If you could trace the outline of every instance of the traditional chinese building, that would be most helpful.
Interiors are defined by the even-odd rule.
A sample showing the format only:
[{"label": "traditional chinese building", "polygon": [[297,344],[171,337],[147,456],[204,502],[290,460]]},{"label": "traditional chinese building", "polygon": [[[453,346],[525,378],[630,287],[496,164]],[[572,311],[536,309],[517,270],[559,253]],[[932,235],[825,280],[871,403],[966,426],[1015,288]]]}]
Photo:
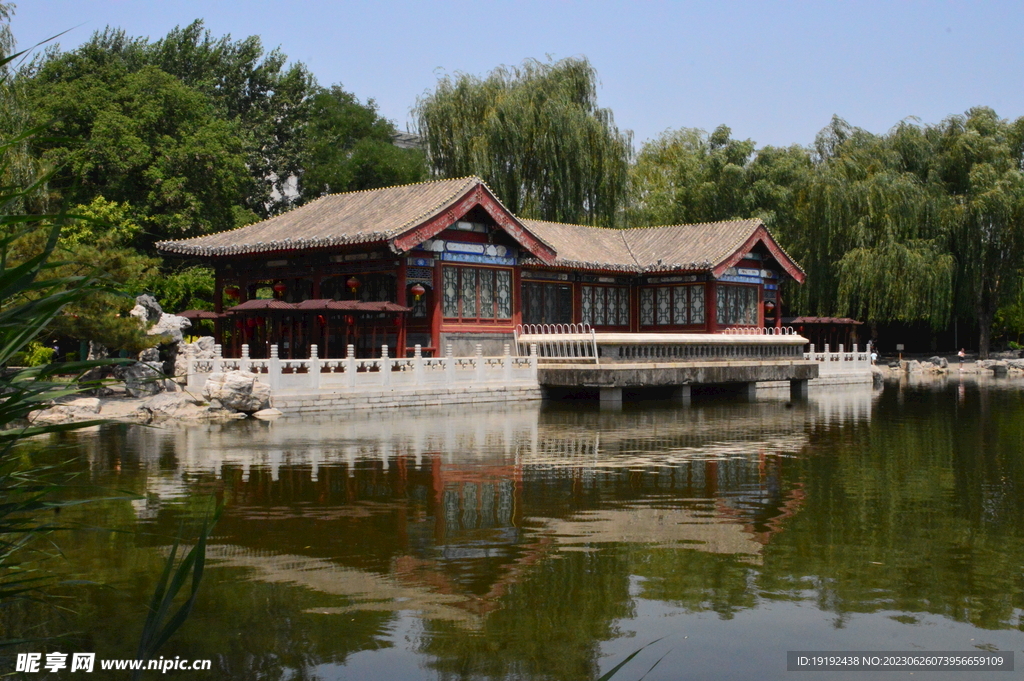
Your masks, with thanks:
[{"label": "traditional chinese building", "polygon": [[282,357],[307,357],[311,344],[317,344],[321,357],[343,357],[350,343],[365,357],[387,344],[402,354],[417,343],[434,355],[450,343],[457,354],[469,354],[481,342],[487,353],[499,354],[518,324],[587,323],[599,332],[668,332],[717,333],[729,328],[781,326],[779,284],[787,277],[801,284],[806,276],[758,219],[626,229],[611,229],[524,219],[511,214],[480,178],[470,177],[326,196],[268,220],[223,233],[156,244],[163,254],[207,260],[216,272],[217,337],[229,353],[248,343],[253,357],[265,356],[270,343],[278,343]]}]

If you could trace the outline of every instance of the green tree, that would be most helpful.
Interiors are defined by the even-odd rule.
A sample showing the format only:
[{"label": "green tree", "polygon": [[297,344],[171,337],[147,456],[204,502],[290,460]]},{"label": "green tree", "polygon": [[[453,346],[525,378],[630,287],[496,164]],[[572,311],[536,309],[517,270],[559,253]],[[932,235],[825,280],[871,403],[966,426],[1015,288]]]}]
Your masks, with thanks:
[{"label": "green tree", "polygon": [[668,131],[654,140],[645,143],[631,169],[631,225],[638,226],[657,224],[686,224],[749,217],[747,168],[755,149],[754,141],[732,139],[730,128],[722,125],[709,135],[702,130],[686,128]]},{"label": "green tree", "polygon": [[1013,122],[999,118],[992,109],[979,106],[959,116],[953,116],[927,131],[934,144],[932,176],[947,197],[942,216],[950,235],[950,251],[955,255],[957,266],[957,309],[974,318],[980,327],[979,353],[982,358],[988,357],[993,322],[1000,307],[1012,303],[1023,282],[1021,265],[1024,257],[1024,117]]},{"label": "green tree", "polygon": [[528,217],[557,221],[613,226],[621,222],[620,213],[625,206],[632,133],[616,128],[611,111],[597,106],[595,70],[585,58],[570,58],[555,62],[525,61],[520,67],[498,67],[485,78],[464,74],[442,77],[434,91],[419,100],[415,110],[419,131],[426,138],[429,163],[434,173],[445,178],[476,174],[488,182],[513,212]]},{"label": "green tree", "polygon": [[149,65],[132,74],[114,63],[106,70],[66,81],[50,72],[57,69],[45,65],[28,86],[39,121],[51,121],[51,131],[63,140],[40,144],[43,160],[60,168],[54,181],[69,202],[87,203],[100,194],[111,200],[130,204],[147,230],[139,245],[147,248],[158,239],[186,237],[234,227],[232,207],[242,202],[249,179],[245,151],[234,123],[217,117],[207,98],[169,74]]},{"label": "green tree", "polygon": [[928,152],[923,130],[904,121],[885,136],[876,136],[835,119],[816,139],[817,162],[808,187],[801,230],[793,245],[814,281],[804,297],[809,307],[821,313],[840,312],[876,322],[903,322],[928,321],[937,329],[948,323],[951,308],[954,262],[946,247],[945,233],[938,216],[943,197],[921,175],[926,171],[919,154]]},{"label": "green tree", "polygon": [[301,136],[302,162],[298,188],[302,200],[307,201],[328,193],[360,190],[423,181],[427,176],[424,153],[417,149],[403,149],[395,146],[392,141],[396,130],[394,124],[378,115],[375,103],[371,100],[363,106],[353,94],[336,85],[317,92],[309,102],[308,121]]}]

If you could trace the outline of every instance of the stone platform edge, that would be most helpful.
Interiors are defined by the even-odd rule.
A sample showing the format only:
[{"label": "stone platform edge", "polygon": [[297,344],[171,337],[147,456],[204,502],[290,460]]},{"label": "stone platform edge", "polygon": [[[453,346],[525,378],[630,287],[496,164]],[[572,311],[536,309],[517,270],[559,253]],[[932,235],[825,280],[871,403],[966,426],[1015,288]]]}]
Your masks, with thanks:
[{"label": "stone platform edge", "polygon": [[272,395],[271,405],[285,414],[321,412],[340,412],[367,409],[383,409],[405,407],[423,407],[465,403],[487,403],[542,400],[542,390],[537,384],[495,386],[491,385],[476,387],[398,388],[373,390],[361,389],[357,392],[341,391],[319,391],[315,393],[281,393]]},{"label": "stone platform edge", "polygon": [[[808,380],[808,387],[820,387],[836,385],[873,384],[873,376],[869,373],[853,373],[828,376]],[[764,390],[789,389],[789,381],[765,381],[763,382],[757,382],[757,390]]]}]

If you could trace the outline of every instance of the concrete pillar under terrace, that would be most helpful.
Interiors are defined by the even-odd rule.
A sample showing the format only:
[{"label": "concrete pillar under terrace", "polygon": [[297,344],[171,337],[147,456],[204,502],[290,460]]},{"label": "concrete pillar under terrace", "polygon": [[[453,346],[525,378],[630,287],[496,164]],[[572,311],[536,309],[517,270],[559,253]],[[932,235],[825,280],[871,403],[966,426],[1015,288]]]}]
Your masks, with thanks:
[{"label": "concrete pillar under terrace", "polygon": [[794,379],[790,381],[790,396],[792,401],[805,401],[808,397],[809,385],[809,381],[805,379]]}]

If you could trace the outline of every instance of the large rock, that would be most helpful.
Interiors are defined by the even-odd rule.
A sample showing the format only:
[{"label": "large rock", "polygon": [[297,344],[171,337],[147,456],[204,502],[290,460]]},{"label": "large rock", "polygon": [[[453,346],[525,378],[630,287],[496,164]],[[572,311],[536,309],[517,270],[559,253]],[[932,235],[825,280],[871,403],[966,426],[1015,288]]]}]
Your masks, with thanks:
[{"label": "large rock", "polygon": [[114,376],[119,380],[123,381],[127,395],[134,398],[150,396],[162,392],[166,386],[163,379],[162,368],[158,349],[152,348],[140,352],[139,361],[129,365],[119,366],[114,369]]},{"label": "large rock", "polygon": [[204,421],[213,420],[226,420],[238,417],[244,418],[244,415],[224,408],[216,404],[203,404],[197,397],[185,392],[176,393],[162,393],[149,398],[140,404],[135,415],[137,420],[147,423],[172,419],[181,421],[194,420]]},{"label": "large rock", "polygon": [[888,368],[883,369],[882,367],[876,365],[872,365],[871,370],[873,382],[876,385],[882,385],[887,376],[889,375]]},{"label": "large rock", "polygon": [[182,331],[191,327],[191,322],[186,318],[165,313],[163,313],[152,327],[147,330],[147,335],[153,336],[158,335],[166,337],[164,343],[180,343],[184,340]]},{"label": "large rock", "polygon": [[146,327],[150,324],[158,321],[163,313],[163,311],[161,307],[154,297],[148,294],[143,294],[136,297],[136,306],[131,310],[129,314],[139,320],[141,326]]},{"label": "large rock", "polygon": [[248,413],[252,413],[270,407],[271,388],[258,380],[260,375],[244,371],[231,371],[210,374],[203,389],[203,395],[209,400],[217,400],[226,408]]},{"label": "large rock", "polygon": [[187,380],[188,362],[194,359],[213,359],[215,355],[214,346],[215,346],[214,337],[204,336],[191,343],[183,343],[178,345],[177,352],[175,356],[173,374],[175,380],[181,384],[185,384]]},{"label": "large rock", "polygon": [[923,369],[920,362],[916,360],[902,360],[900,363],[900,368],[907,373],[920,373]]},{"label": "large rock", "polygon": [[28,419],[31,423],[36,425],[65,423],[96,418],[99,413],[101,403],[100,399],[92,397],[79,397],[75,398],[65,398],[58,401],[50,407],[29,413]]},{"label": "large rock", "polygon": [[935,366],[943,368],[948,368],[948,362],[946,358],[938,356],[934,356],[930,358],[929,357],[928,362]]}]

